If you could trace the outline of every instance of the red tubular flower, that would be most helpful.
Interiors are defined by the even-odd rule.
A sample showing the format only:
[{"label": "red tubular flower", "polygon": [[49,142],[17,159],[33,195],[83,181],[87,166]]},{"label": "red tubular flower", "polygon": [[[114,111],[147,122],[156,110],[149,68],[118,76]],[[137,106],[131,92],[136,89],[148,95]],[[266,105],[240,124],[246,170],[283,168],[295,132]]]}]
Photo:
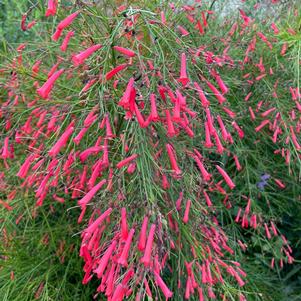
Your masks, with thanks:
[{"label": "red tubular flower", "polygon": [[261,115],[264,119],[266,117],[271,113],[277,109],[274,107],[272,108],[271,108],[262,113],[261,114]]},{"label": "red tubular flower", "polygon": [[36,76],[39,70],[39,67],[41,63],[41,60],[37,60],[34,64],[32,68],[33,76]]},{"label": "red tubular flower", "polygon": [[173,114],[172,118],[174,122],[180,122],[181,120],[181,107],[179,98],[177,98],[175,104],[174,108],[173,109]]},{"label": "red tubular flower", "polygon": [[72,23],[79,13],[79,11],[77,11],[68,16],[59,23],[57,27],[58,29],[63,30],[67,27]]},{"label": "red tubular flower", "polygon": [[55,82],[61,75],[64,71],[64,69],[61,69],[57,71],[50,77],[48,79],[43,85],[43,86],[38,89],[37,92],[42,98],[47,99],[52,89]]},{"label": "red tubular flower", "polygon": [[47,192],[48,187],[46,186],[48,181],[51,176],[51,173],[50,173],[46,175],[40,183],[40,184],[37,190],[36,189],[36,193],[35,196],[38,197],[42,196],[45,192],[46,190]]},{"label": "red tubular flower", "polygon": [[260,131],[263,127],[269,124],[271,122],[269,120],[265,120],[263,121],[262,121],[260,125],[255,128],[256,133],[257,132]]},{"label": "red tubular flower", "polygon": [[181,58],[180,76],[181,77],[177,80],[184,86],[186,86],[189,81],[189,80],[187,76],[186,61],[186,54],[184,53],[182,53]]},{"label": "red tubular flower", "polygon": [[279,32],[279,30],[275,23],[272,23],[271,26],[272,30],[273,28],[274,34],[278,34]]},{"label": "red tubular flower", "polygon": [[223,104],[226,100],[226,99],[218,90],[213,84],[206,80],[206,82],[208,86],[218,100],[219,102],[219,104]]},{"label": "red tubular flower", "polygon": [[186,205],[185,211],[184,214],[183,221],[185,224],[188,223],[189,219],[189,214],[191,205],[191,201],[192,200],[188,199]]},{"label": "red tubular flower", "polygon": [[45,159],[44,158],[42,159],[35,164],[32,168],[33,171],[38,170],[40,166],[44,163]]},{"label": "red tubular flower", "polygon": [[203,157],[201,153],[195,148],[193,150],[195,153],[200,159],[201,160],[203,160]]},{"label": "red tubular flower", "polygon": [[274,235],[277,236],[278,236],[278,233],[275,225],[271,220],[271,227]]},{"label": "red tubular flower", "polygon": [[124,109],[128,109],[130,104],[130,100],[131,98],[132,92],[134,89],[134,78],[131,78],[128,83],[126,90],[118,104],[119,105],[123,107]]},{"label": "red tubular flower", "polygon": [[231,188],[229,189],[233,189],[235,186],[235,185],[229,176],[220,166],[216,165],[216,167],[217,169],[224,179],[229,187]]},{"label": "red tubular flower", "polygon": [[240,139],[242,139],[244,137],[244,133],[243,131],[236,122],[237,121],[233,121],[232,124],[233,128],[237,131],[238,134]]},{"label": "red tubular flower", "polygon": [[134,57],[136,55],[135,52],[129,49],[118,46],[114,46],[113,49],[129,57]]},{"label": "red tubular flower", "polygon": [[242,210],[240,207],[236,216],[235,221],[237,223],[239,223],[240,217]]},{"label": "red tubular flower", "polygon": [[252,95],[252,92],[248,93],[244,100],[246,101],[250,101],[249,100]]},{"label": "red tubular flower", "polygon": [[152,72],[154,69],[153,62],[151,60],[147,60],[148,66],[149,64],[149,68]]},{"label": "red tubular flower", "polygon": [[118,73],[123,70],[127,67],[127,64],[122,64],[109,71],[105,76],[106,80],[110,80],[113,77]]},{"label": "red tubular flower", "polygon": [[247,301],[246,297],[242,294],[240,294],[239,297],[239,301]]},{"label": "red tubular flower", "polygon": [[196,28],[200,31],[199,32],[202,36],[204,34],[204,30],[202,25],[199,19],[197,22]]},{"label": "red tubular flower", "polygon": [[255,118],[256,118],[253,110],[252,107],[249,106],[248,110],[249,108],[249,111],[251,120],[255,120]]},{"label": "red tubular flower", "polygon": [[115,240],[114,240],[104,254],[101,259],[98,266],[94,271],[97,275],[98,278],[101,278],[103,274],[103,273],[107,266],[112,254],[116,247],[117,243]]},{"label": "red tubular flower", "polygon": [[155,278],[155,280],[158,286],[159,286],[163,293],[166,299],[167,301],[167,299],[172,297],[173,296],[173,292],[171,292],[162,279],[158,273],[154,272]]},{"label": "red tubular flower", "polygon": [[98,117],[95,113],[95,112],[97,109],[97,107],[94,107],[89,113],[86,117],[84,121],[84,127],[90,127],[93,123]]},{"label": "red tubular flower", "polygon": [[13,210],[13,206],[12,208],[8,203],[1,200],[0,199],[0,203],[3,207],[9,211]]},{"label": "red tubular flower", "polygon": [[147,268],[150,265],[151,261],[152,244],[153,244],[154,237],[156,226],[155,224],[152,224],[150,229],[148,238],[146,244],[144,255],[141,259],[141,261]]},{"label": "red tubular flower", "polygon": [[109,159],[108,144],[108,139],[105,139],[103,147],[104,149],[102,160],[103,162],[103,167],[107,168],[108,166],[109,168]]},{"label": "red tubular flower", "polygon": [[180,32],[182,36],[186,36],[190,34],[185,28],[179,25],[177,27]]},{"label": "red tubular flower", "polygon": [[55,16],[57,9],[57,0],[48,0],[48,5],[45,15],[46,17],[51,16],[49,15]]},{"label": "red tubular flower", "polygon": [[83,189],[86,182],[86,179],[88,168],[85,164],[83,171],[82,172],[81,178],[80,176],[79,188],[82,189]]},{"label": "red tubular flower", "polygon": [[227,270],[228,273],[234,277],[235,277],[235,278],[237,281],[239,285],[240,286],[244,286],[245,283],[243,281],[239,275],[234,269],[233,267],[228,267]]},{"label": "red tubular flower", "polygon": [[181,192],[180,191],[179,196],[176,202],[176,207],[177,211],[180,211],[181,209],[181,204],[183,197],[183,192]]},{"label": "red tubular flower", "polygon": [[129,232],[128,236],[125,243],[123,250],[117,262],[123,266],[127,266],[127,260],[132,240],[135,230],[133,229],[132,228]]},{"label": "red tubular flower", "polygon": [[4,139],[2,151],[1,155],[3,159],[9,158],[10,157],[9,146],[9,137],[7,137]]},{"label": "red tubular flower", "polygon": [[74,36],[74,31],[69,31],[66,35],[66,36],[63,41],[61,46],[60,47],[61,51],[64,52],[66,51],[70,40],[70,38]]},{"label": "red tubular flower", "polygon": [[64,203],[65,201],[65,199],[56,195],[57,194],[53,194],[52,196],[54,200],[55,200],[60,203]]},{"label": "red tubular flower", "polygon": [[[131,279],[132,279],[135,274],[134,269],[132,268],[130,268],[126,273],[124,276],[124,277],[121,283],[124,286],[126,286]],[[129,292],[126,293],[129,294]]]},{"label": "red tubular flower", "polygon": [[148,120],[144,120],[144,118],[138,107],[136,103],[134,103],[134,111],[137,118],[138,123],[141,128],[144,128],[148,126],[150,121],[148,118]]},{"label": "red tubular flower", "polygon": [[95,84],[93,83],[96,83],[97,80],[96,79],[93,79],[89,80],[80,92],[80,94],[85,92],[88,91],[91,86]]},{"label": "red tubular flower", "polygon": [[[79,158],[82,163],[84,163],[86,160],[90,155],[99,153],[99,152],[104,149],[103,148],[102,146],[93,146],[85,150],[79,154]],[[77,138],[76,136],[75,138]]]},{"label": "red tubular flower", "polygon": [[257,227],[257,218],[256,214],[253,214],[250,219],[250,223],[253,228],[256,229]]},{"label": "red tubular flower", "polygon": [[264,223],[265,230],[267,238],[270,239],[271,239],[271,235],[268,227],[266,223]]},{"label": "red tubular flower", "polygon": [[79,11],[75,12],[68,16],[59,23],[57,27],[56,32],[53,34],[52,39],[53,41],[57,41],[60,37],[62,33],[63,30],[70,25],[77,16],[79,13]]},{"label": "red tubular flower", "polygon": [[233,159],[234,159],[237,171],[240,171],[242,168],[239,161],[237,156],[235,155],[233,155]]},{"label": "red tubular flower", "polygon": [[60,63],[61,62],[56,62],[58,63],[54,64],[48,73],[47,76],[49,78],[56,72],[58,67]]},{"label": "red tubular flower", "polygon": [[115,135],[113,134],[110,122],[109,116],[107,113],[105,118],[106,130],[106,138],[109,139],[113,138]]},{"label": "red tubular flower", "polygon": [[118,163],[117,163],[116,167],[119,169],[120,169],[124,166],[128,165],[131,161],[135,160],[138,156],[137,154],[134,154],[129,157],[124,159]]},{"label": "red tubular flower", "polygon": [[73,140],[76,145],[80,145],[79,144],[85,134],[88,130],[89,129],[85,127],[83,128],[82,128],[80,132],[78,134]]},{"label": "red tubular flower", "polygon": [[296,101],[297,100],[297,96],[295,90],[291,87],[289,87],[290,93],[291,91],[292,99],[292,100]]},{"label": "red tubular flower", "polygon": [[160,15],[162,24],[166,25],[166,19],[164,11],[161,11]]},{"label": "red tubular flower", "polygon": [[258,81],[265,77],[266,75],[267,74],[262,74],[258,76],[254,79],[256,79]]},{"label": "red tubular flower", "polygon": [[152,93],[150,96],[151,107],[151,111],[150,116],[151,121],[155,122],[160,120],[160,118],[157,112],[156,99],[156,95]]},{"label": "red tubular flower", "polygon": [[102,47],[102,45],[98,44],[96,44],[83,51],[72,57],[72,60],[75,66],[78,66],[84,63],[86,59],[90,56],[96,51]]},{"label": "red tubular flower", "polygon": [[205,129],[205,144],[204,142],[205,147],[209,148],[213,147],[213,144],[211,140],[210,130],[209,129],[208,122],[206,121],[204,125]]},{"label": "red tubular flower", "polygon": [[211,207],[212,205],[212,203],[206,191],[203,191],[203,192],[205,199],[206,202],[208,207]]},{"label": "red tubular flower", "polygon": [[[107,295],[105,296],[111,296],[113,292],[114,286],[114,281],[116,265],[113,262],[109,271],[108,276],[106,280],[106,285],[107,285],[105,294]],[[103,279],[101,280],[104,280],[104,276]]]},{"label": "red tubular flower", "polygon": [[26,23],[27,15],[28,14],[23,14],[21,20],[21,29],[22,31],[26,31],[27,29]]},{"label": "red tubular flower", "polygon": [[175,103],[175,96],[174,96],[172,91],[170,90],[172,89],[167,89],[167,88],[161,85],[158,85],[158,91],[162,100],[163,100],[165,104],[166,102],[166,94],[165,96],[166,92],[167,92],[170,98],[171,102]]},{"label": "red tubular flower", "polygon": [[96,180],[100,173],[102,169],[103,165],[102,159],[98,159],[100,160],[97,160],[95,164],[94,164],[92,169],[92,173],[88,182],[88,184],[87,182],[89,188],[93,187],[96,181]]},{"label": "red tubular flower", "polygon": [[296,101],[296,103],[295,103],[297,108],[300,113],[301,111],[301,106],[300,102]]},{"label": "red tubular flower", "polygon": [[208,25],[207,20],[205,14],[205,12],[203,11],[201,12],[202,18],[202,19],[204,27],[207,27]]},{"label": "red tubular flower", "polygon": [[194,160],[195,160],[198,167],[202,174],[202,176],[204,180],[204,181],[208,182],[211,178],[211,175],[212,174],[208,173],[200,159],[196,156],[193,156]]},{"label": "red tubular flower", "polygon": [[[104,220],[111,214],[112,210],[112,208],[109,208],[102,214],[90,225],[83,231],[86,233],[92,234],[96,230],[99,225],[101,225]],[[95,188],[97,186],[96,184]]]},{"label": "red tubular flower", "polygon": [[215,77],[216,80],[223,94],[226,94],[229,90],[228,88],[223,81],[219,75],[217,74]]},{"label": "red tubular flower", "polygon": [[62,135],[55,144],[48,152],[51,157],[53,157],[57,155],[60,151],[66,144],[69,138],[73,132],[74,131],[74,127],[72,126],[70,126]]},{"label": "red tubular flower", "polygon": [[21,178],[25,178],[29,170],[30,166],[30,165],[34,159],[34,155],[29,155],[24,162],[20,168],[18,174],[17,172],[17,176]]},{"label": "red tubular flower", "polygon": [[220,115],[218,115],[217,118],[218,123],[221,129],[222,137],[224,141],[227,141],[229,136],[229,134],[225,127],[225,126],[222,119]]},{"label": "red tubular flower", "polygon": [[194,85],[198,93],[199,97],[201,101],[202,106],[205,108],[209,106],[210,104],[210,103],[207,99],[203,91],[200,86],[199,86],[197,82],[194,82]]},{"label": "red tubular flower", "polygon": [[176,160],[175,155],[173,151],[173,147],[170,144],[166,144],[166,148],[169,158],[171,166],[172,169],[174,174],[176,177],[180,176],[182,172],[178,166]]},{"label": "red tubular flower", "polygon": [[124,206],[121,210],[121,235],[123,240],[125,241],[127,239],[128,235],[128,229],[126,215],[126,209]]},{"label": "red tubular flower", "polygon": [[80,207],[85,207],[91,200],[93,197],[101,188],[106,182],[106,179],[104,179],[101,181],[90,190],[82,199],[78,201],[78,205],[82,206]]},{"label": "red tubular flower", "polygon": [[275,182],[279,188],[284,189],[286,187],[284,183],[279,179],[274,179]]},{"label": "red tubular flower", "polygon": [[286,54],[287,48],[288,47],[287,43],[284,43],[282,47],[281,52],[280,51],[281,56],[284,56]]},{"label": "red tubular flower", "polygon": [[62,30],[58,29],[56,29],[56,30],[52,36],[52,40],[55,41],[57,41],[60,37],[62,33]]},{"label": "red tubular flower", "polygon": [[[194,137],[194,133],[189,126],[188,122],[184,121],[186,122],[184,124],[183,120],[180,121],[181,126],[182,126],[189,137]],[[186,119],[188,118],[183,117]]]},{"label": "red tubular flower", "polygon": [[176,135],[176,134],[173,123],[171,117],[169,110],[165,110],[166,117],[167,127],[167,136],[172,137]]},{"label": "red tubular flower", "polygon": [[[188,110],[190,109],[186,108],[186,97],[183,96],[179,90],[176,90],[176,94],[177,98],[175,100],[175,104],[178,101],[180,105],[181,108],[186,109],[186,111],[190,111]],[[192,113],[194,116],[194,112],[193,114],[191,110],[190,113]]]},{"label": "red tubular flower", "polygon": [[199,301],[204,301],[204,297],[202,288],[200,287],[198,287],[199,299]]},{"label": "red tubular flower", "polygon": [[39,128],[43,125],[47,112],[46,110],[43,110],[40,115],[39,118],[39,119],[36,125],[37,125],[38,129]]},{"label": "red tubular flower", "polygon": [[138,250],[143,251],[145,249],[146,239],[146,235],[148,223],[148,218],[149,217],[145,216],[142,224],[140,235],[139,237]]},{"label": "red tubular flower", "polygon": [[211,113],[209,107],[208,107],[205,109],[207,120],[206,119],[208,127],[210,134],[212,134],[216,132],[216,130],[214,128],[213,123],[213,119],[211,115]]},{"label": "red tubular flower", "polygon": [[112,299],[110,300],[118,301],[122,301],[126,293],[127,290],[128,289],[121,284],[118,284],[112,296]]},{"label": "red tubular flower", "polygon": [[295,133],[294,130],[293,126],[288,127],[290,128],[291,136],[292,141],[294,145],[297,150],[297,151],[301,150],[301,148],[300,144],[299,144]]}]

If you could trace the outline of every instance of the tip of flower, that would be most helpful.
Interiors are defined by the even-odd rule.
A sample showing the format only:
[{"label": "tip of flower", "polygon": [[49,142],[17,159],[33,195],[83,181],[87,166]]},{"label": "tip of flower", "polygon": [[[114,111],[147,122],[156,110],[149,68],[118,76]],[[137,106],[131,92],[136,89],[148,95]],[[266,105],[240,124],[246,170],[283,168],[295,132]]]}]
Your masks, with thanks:
[{"label": "tip of flower", "polygon": [[57,29],[55,33],[52,35],[52,39],[53,41],[57,41],[60,37],[62,33],[62,30],[61,29]]},{"label": "tip of flower", "polygon": [[46,13],[45,14],[46,18],[47,17],[52,15],[53,16],[55,16],[56,12],[56,10],[52,9],[47,9]]},{"label": "tip of flower", "polygon": [[180,169],[173,171],[173,175],[172,173],[173,178],[178,179],[180,179],[182,176],[182,171]]},{"label": "tip of flower", "polygon": [[189,80],[187,77],[183,77],[185,78],[180,78],[176,80],[179,82],[184,86],[186,86],[188,84]]},{"label": "tip of flower", "polygon": [[73,61],[74,66],[78,66],[83,63],[83,61],[79,59],[78,59],[76,55],[75,54],[72,58],[72,63]]},{"label": "tip of flower", "polygon": [[37,90],[38,95],[44,99],[47,99],[48,97],[48,93],[45,93],[44,89],[40,88],[38,89]]}]

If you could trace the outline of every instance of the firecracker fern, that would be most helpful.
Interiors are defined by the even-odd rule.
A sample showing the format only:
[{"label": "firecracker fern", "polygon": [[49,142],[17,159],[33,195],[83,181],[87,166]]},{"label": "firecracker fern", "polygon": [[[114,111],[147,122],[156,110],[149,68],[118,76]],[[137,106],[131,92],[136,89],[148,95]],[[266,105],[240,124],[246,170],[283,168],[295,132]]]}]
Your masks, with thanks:
[{"label": "firecracker fern", "polygon": [[[218,7],[207,1],[190,3],[162,1],[131,1],[125,4],[107,0],[100,4],[81,2],[49,1],[47,6],[41,1],[30,7],[21,18],[21,30],[32,33],[32,38],[13,47],[9,44],[4,47],[10,54],[1,68],[1,168],[2,201],[4,220],[4,271],[10,267],[13,277],[14,248],[25,244],[11,224],[18,207],[34,213],[34,222],[28,214],[20,214],[25,234],[40,221],[41,229],[28,244],[39,252],[39,237],[45,227],[53,250],[62,241],[69,241],[70,245],[58,247],[59,251],[68,253],[70,265],[77,259],[69,252],[71,244],[80,242],[78,254],[84,261],[82,284],[96,287],[91,296],[112,300],[182,299],[201,300],[272,300],[282,290],[271,292],[284,267],[295,262],[292,245],[281,231],[285,214],[294,215],[293,210],[300,210],[300,114],[301,108],[299,78],[300,47],[298,22],[288,24],[267,19],[266,24],[256,25],[261,19],[242,10],[233,18],[226,16],[220,19]],[[61,300],[50,287],[54,285],[56,265],[43,273],[37,298]],[[20,281],[29,281],[35,270],[23,271],[19,268]],[[53,208],[52,202],[69,210],[58,209],[58,215],[45,213]],[[35,293],[36,282],[27,287],[28,301]],[[296,7],[291,6],[287,16],[299,18]],[[66,232],[56,224],[68,217]],[[56,261],[63,255],[49,251],[50,259]],[[66,266],[64,279],[70,275]],[[26,207],[21,201],[26,195]],[[29,229],[26,223],[34,223]]]}]

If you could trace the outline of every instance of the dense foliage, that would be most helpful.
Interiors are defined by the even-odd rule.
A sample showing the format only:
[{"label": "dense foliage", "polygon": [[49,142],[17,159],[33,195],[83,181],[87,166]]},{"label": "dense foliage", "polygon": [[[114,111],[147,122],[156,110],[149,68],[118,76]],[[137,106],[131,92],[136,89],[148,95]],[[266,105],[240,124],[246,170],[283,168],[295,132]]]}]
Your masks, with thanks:
[{"label": "dense foliage", "polygon": [[8,36],[9,26],[4,25],[0,73],[0,120],[1,124],[0,155],[0,208],[1,230],[0,294],[4,300],[86,300],[94,297],[102,300],[184,300],[300,300],[300,289],[301,169],[301,100],[300,81],[301,19],[298,2],[264,1],[228,1],[226,9],[220,1],[87,1],[51,1],[19,2],[17,12],[9,10],[9,2],[3,2],[4,16],[17,14],[19,21],[15,37]]}]

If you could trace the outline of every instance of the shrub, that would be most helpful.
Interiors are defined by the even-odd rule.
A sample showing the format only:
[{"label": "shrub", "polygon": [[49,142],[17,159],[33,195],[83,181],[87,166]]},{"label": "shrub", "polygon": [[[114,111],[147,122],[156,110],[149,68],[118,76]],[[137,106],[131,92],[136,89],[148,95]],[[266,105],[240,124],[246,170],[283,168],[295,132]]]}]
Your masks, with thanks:
[{"label": "shrub", "polygon": [[[19,44],[11,53],[1,70],[1,118],[3,124],[1,158],[4,171],[1,175],[5,224],[3,231],[6,252],[4,268],[11,270],[13,259],[8,250],[24,243],[11,224],[19,206],[33,212],[35,228],[43,214],[41,229],[47,224],[47,235],[53,235],[50,248],[55,249],[60,239],[72,242],[71,233],[81,224],[79,256],[84,260],[82,284],[95,283],[95,294],[110,300],[160,298],[173,299],[270,300],[283,294],[273,287],[275,277],[284,266],[294,262],[293,251],[286,236],[284,222],[300,208],[300,188],[298,182],[300,171],[300,121],[299,56],[300,40],[298,22],[292,22],[289,28],[285,22],[258,24],[255,13],[252,17],[242,9],[236,18],[220,17],[213,4],[196,2],[191,5],[157,1],[134,1],[129,5],[120,5],[110,1],[99,4],[79,2],[75,4],[49,1],[47,7],[40,2],[22,16],[22,31],[32,31],[32,41]],[[71,265],[75,260],[69,246],[47,251],[58,264],[58,250],[67,252]],[[39,253],[40,234],[35,234],[27,244]],[[72,212],[67,218],[64,209],[56,209],[53,214],[46,214],[45,210],[65,206]],[[288,18],[301,19],[293,6],[288,9]],[[41,278],[38,298],[48,292]],[[24,234],[30,214],[22,214]],[[68,229],[65,233],[55,224],[61,220]],[[53,278],[52,270],[46,269],[43,276]],[[34,295],[30,289],[28,300]],[[21,203],[26,194],[26,204]]]}]

